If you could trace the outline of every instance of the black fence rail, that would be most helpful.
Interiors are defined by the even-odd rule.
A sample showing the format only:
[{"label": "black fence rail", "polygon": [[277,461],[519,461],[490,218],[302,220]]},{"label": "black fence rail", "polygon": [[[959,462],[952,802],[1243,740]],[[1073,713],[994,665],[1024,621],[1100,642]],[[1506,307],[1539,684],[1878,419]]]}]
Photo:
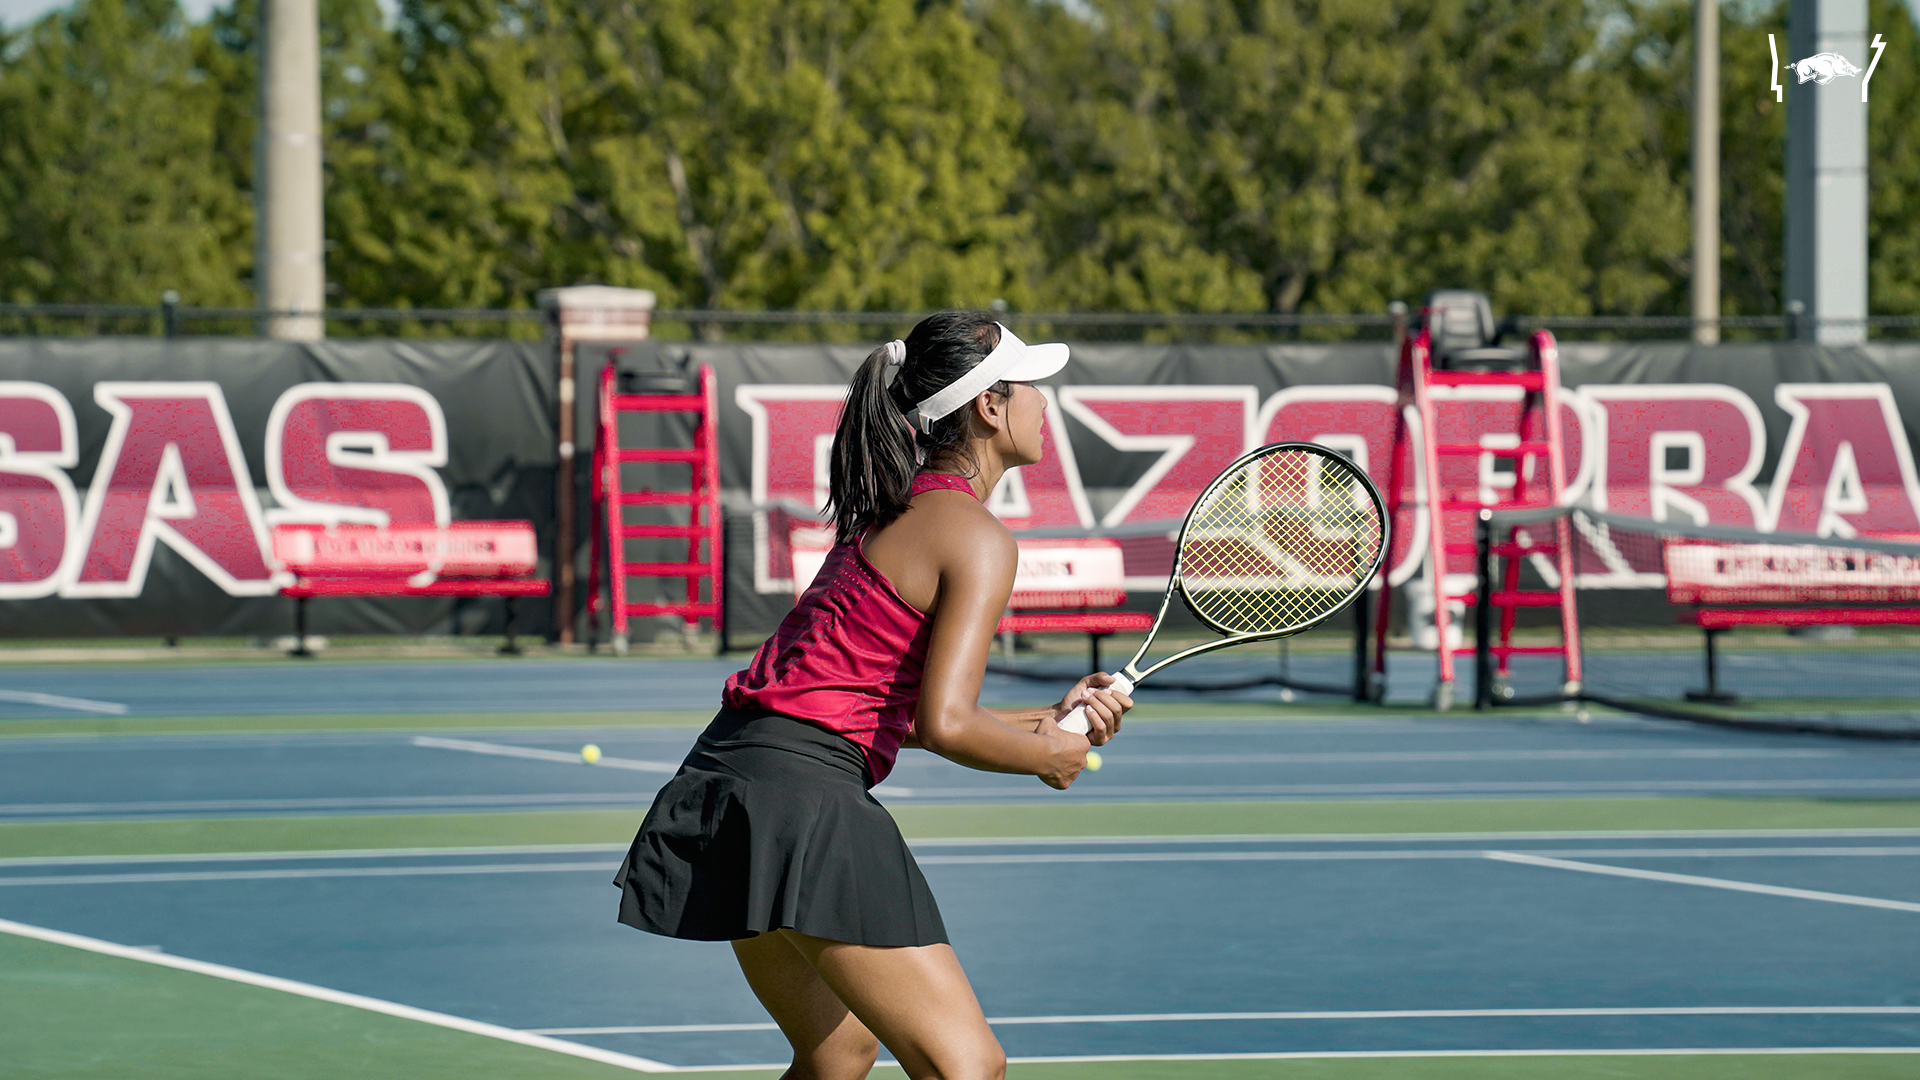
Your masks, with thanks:
[{"label": "black fence rail", "polygon": [[[1391,341],[1404,312],[1372,313],[1202,313],[1000,312],[1000,319],[1030,338],[1055,335],[1079,341],[1229,343]],[[169,298],[153,305],[80,303],[0,304],[0,336],[256,336],[270,319],[312,315],[306,312],[184,305]],[[865,342],[905,334],[924,312],[659,309],[653,313],[653,336],[664,341],[788,340]],[[321,313],[329,337],[428,337],[537,339],[546,332],[546,313],[537,309],[335,308]],[[1811,337],[1828,328],[1864,329],[1867,340],[1920,340],[1920,315],[1879,315],[1858,319],[1814,319],[1792,312],[1773,315],[1723,317],[1713,321],[1723,341],[1762,341]],[[1702,323],[1686,316],[1512,315],[1502,325],[1511,333],[1550,329],[1565,340],[1670,340],[1690,337]]]}]

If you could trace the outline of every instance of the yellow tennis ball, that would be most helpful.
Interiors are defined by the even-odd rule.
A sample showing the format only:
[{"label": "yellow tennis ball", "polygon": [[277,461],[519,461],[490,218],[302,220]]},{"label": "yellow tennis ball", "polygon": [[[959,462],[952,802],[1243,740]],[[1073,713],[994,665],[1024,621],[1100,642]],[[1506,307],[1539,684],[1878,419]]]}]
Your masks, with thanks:
[{"label": "yellow tennis ball", "polygon": [[1102,767],[1103,761],[1102,756],[1096,751],[1090,750],[1087,755],[1085,768],[1089,771],[1098,771]]},{"label": "yellow tennis ball", "polygon": [[600,748],[594,744],[586,744],[581,751],[581,758],[583,762],[590,765],[598,762],[602,755]]}]

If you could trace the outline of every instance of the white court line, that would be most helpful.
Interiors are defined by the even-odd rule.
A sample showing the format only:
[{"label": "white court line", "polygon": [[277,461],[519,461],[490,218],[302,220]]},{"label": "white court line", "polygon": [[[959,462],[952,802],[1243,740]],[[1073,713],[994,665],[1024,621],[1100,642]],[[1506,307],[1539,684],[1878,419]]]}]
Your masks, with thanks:
[{"label": "white court line", "polygon": [[109,814],[119,817],[217,811],[301,811],[407,809],[464,808],[510,808],[532,806],[584,806],[590,808],[627,808],[652,798],[645,792],[567,793],[513,795],[509,794],[280,798],[29,804],[0,804],[0,817]]},{"label": "white court line", "polygon": [[[1865,790],[1869,791],[1920,789],[1920,777],[1877,778],[1714,780],[1482,781],[1227,785],[1157,785],[1109,786],[1098,782],[1088,783],[1087,794],[1107,798],[1147,798],[1202,797],[1212,800],[1228,797],[1265,796],[1463,795],[1486,794],[1582,795],[1654,792],[1755,792]],[[997,784],[992,786],[923,788],[913,789],[922,797],[1038,801],[1049,796],[1036,792],[1026,799],[1027,789]],[[886,793],[886,786],[874,789],[877,795]]]},{"label": "white court line", "polygon": [[[1920,1006],[1704,1006],[1700,1007],[1629,1007],[1328,1011],[1234,1012],[1143,1014],[1111,1014],[989,1017],[992,1025],[1128,1024],[1141,1023],[1443,1019],[1675,1016],[1920,1015]],[[629,1026],[526,1029],[532,1033],[548,1035],[598,1035],[663,1034],[779,1030],[773,1022],[759,1023]]]},{"label": "white court line", "polygon": [[[577,754],[500,744],[420,736],[411,741],[416,746],[464,751],[474,753],[578,765],[585,764]],[[680,766],[672,763],[619,758],[601,757],[594,766],[647,772],[675,774]],[[913,797],[916,793],[915,789],[894,785],[873,789],[877,795]]]},{"label": "white court line", "polygon": [[[1094,787],[1087,794],[1103,799],[1200,796],[1213,800],[1241,796],[1357,796],[1403,794],[1507,795],[1540,794],[1614,795],[1658,791],[1700,792],[1713,791],[1853,790],[1882,791],[1920,788],[1920,777],[1879,780],[1828,780],[1476,783],[1149,787]],[[334,797],[22,804],[0,804],[0,821],[8,817],[111,814],[118,817],[202,812],[354,810],[582,806],[593,808],[624,808],[649,802],[652,794],[640,791],[531,794]],[[1047,795],[1001,786],[974,788],[902,788],[887,784],[872,789],[875,796],[912,796],[1039,804]]]},{"label": "white court line", "polygon": [[[922,865],[1033,865],[1232,862],[1319,862],[1422,860],[1476,860],[1514,855],[1509,861],[1544,860],[1541,865],[1563,865],[1560,855],[1620,858],[1900,857],[1920,855],[1920,847],[1842,847],[1822,848],[1673,848],[1549,851],[1525,854],[1488,852],[1474,848],[1394,850],[1103,852],[1083,853],[1010,853],[971,855],[927,855],[916,859]],[[582,872],[606,872],[616,868],[611,861],[349,867],[184,871],[134,871],[117,873],[16,876],[0,875],[0,887],[281,880]]]},{"label": "white court line", "polygon": [[1606,875],[1722,889],[1908,912],[1920,912],[1920,903],[1909,902],[1775,886],[1724,879],[1611,866],[1510,852],[1488,851],[1485,858],[1502,861]]},{"label": "white court line", "polygon": [[609,873],[619,868],[612,862],[587,863],[530,863],[408,867],[353,867],[310,869],[280,869],[65,875],[50,875],[30,877],[0,877],[0,887],[237,881],[292,880],[421,876],[455,876],[595,871]]},{"label": "white court line", "polygon": [[436,1012],[231,967],[145,950],[51,929],[0,919],[0,932],[147,964],[180,970],[428,1024],[648,1073],[673,1072],[673,1067],[655,1061]]},{"label": "white court line", "polygon": [[0,857],[0,870],[17,866],[156,864],[245,861],[257,862],[498,855],[579,854],[627,851],[628,844],[550,844],[459,847],[425,847],[411,848],[192,853],[149,855],[114,854],[102,855]]},{"label": "white court line", "polygon": [[[1476,833],[1172,835],[910,838],[910,847],[1059,847],[1137,845],[1173,846],[1278,843],[1325,843],[1454,842],[1473,845],[1473,855],[1478,858],[1485,842],[1530,840],[1892,838],[1920,837],[1920,828],[1873,829],[1735,830],[1672,830],[1623,832],[1575,831]],[[583,843],[577,844],[502,845],[319,850],[279,850],[154,854],[122,854],[0,857],[0,870],[17,866],[148,864],[245,861],[256,862],[494,855],[579,854],[626,851],[628,843]],[[1819,855],[1859,852],[1896,854],[1909,848],[1834,847],[1723,849],[1728,850]],[[1658,848],[1646,852],[1691,854],[1722,849]],[[1557,855],[1592,854],[1597,848],[1534,853]]]},{"label": "white court line", "polygon": [[[1920,837],[1920,828],[1867,828],[1861,829],[1721,830],[1583,831],[1343,834],[1301,834],[943,837],[909,839],[911,847],[1199,845],[1273,843],[1355,843],[1457,842],[1476,845],[1475,854],[1488,841],[1665,839],[1876,838]],[[234,861],[276,861],[488,855],[595,853],[627,850],[628,844],[588,844],[565,844],[317,850],[241,851],[144,855],[125,854],[0,857],[0,869],[13,866],[112,864],[151,864]],[[1586,854],[1586,849],[1565,854]]]},{"label": "white court line", "polygon": [[1106,754],[1105,765],[1289,764],[1415,762],[1539,761],[1719,759],[1831,758],[1849,756],[1846,751],[1823,749],[1706,749],[1650,750],[1510,750],[1428,751],[1368,751],[1284,753],[1140,755],[1127,754],[1124,750]]},{"label": "white court line", "polygon": [[[1210,1061],[1425,1058],[1648,1057],[1765,1055],[1770,1056],[1839,1055],[1897,1055],[1920,1054],[1920,1047],[1770,1047],[1736,1048],[1716,1047],[1710,1048],[1538,1049],[1363,1051],[1323,1051],[1196,1054],[1011,1057],[1008,1064],[1054,1064]],[[680,1066],[670,1071],[684,1073],[767,1070],[784,1071],[790,1066],[785,1062],[734,1065]],[[900,1068],[897,1061],[883,1059],[875,1063],[877,1067]]]},{"label": "white court line", "polygon": [[[501,744],[422,736],[411,739],[413,746],[460,751],[478,754],[536,760],[581,766],[587,765],[578,754]],[[678,771],[679,765],[675,763],[610,757],[602,757],[592,766],[672,775]]]},{"label": "white court line", "polygon": [[0,701],[6,701],[79,711],[118,715],[125,715],[130,709],[125,704],[31,692],[0,690]]},{"label": "white court line", "polygon": [[[1192,862],[1344,861],[1448,859],[1499,857],[1466,849],[1274,851],[1183,851],[1161,852],[934,855],[916,857],[921,865],[957,865]],[[1668,848],[1554,851],[1538,853],[1547,856],[1573,855],[1619,858],[1894,856],[1920,856],[1920,847],[1842,847],[1824,848]]]}]

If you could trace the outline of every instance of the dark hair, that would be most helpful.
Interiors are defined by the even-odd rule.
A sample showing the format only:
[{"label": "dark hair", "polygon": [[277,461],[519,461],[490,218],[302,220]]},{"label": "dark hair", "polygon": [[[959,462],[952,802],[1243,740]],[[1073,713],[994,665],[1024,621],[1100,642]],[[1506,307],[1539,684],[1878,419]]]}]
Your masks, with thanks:
[{"label": "dark hair", "polygon": [[[912,480],[920,469],[916,449],[929,466],[949,464],[964,451],[969,428],[967,408],[961,408],[933,423],[928,431],[916,431],[907,417],[914,405],[956,381],[983,360],[999,344],[1000,330],[992,315],[984,312],[937,312],[918,323],[905,340],[905,359],[888,383],[889,355],[884,345],[869,355],[853,377],[835,434],[830,461],[830,495],[828,507],[838,543],[853,543],[867,528],[887,526],[907,510]],[[1007,397],[1012,389],[1002,380],[989,389]]]}]

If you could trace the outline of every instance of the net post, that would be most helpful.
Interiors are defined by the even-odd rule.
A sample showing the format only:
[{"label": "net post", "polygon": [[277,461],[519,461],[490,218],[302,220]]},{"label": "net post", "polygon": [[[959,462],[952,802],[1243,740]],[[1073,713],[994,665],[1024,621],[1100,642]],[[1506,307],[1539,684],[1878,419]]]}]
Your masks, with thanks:
[{"label": "net post", "polygon": [[[1493,702],[1493,655],[1491,646],[1493,597],[1492,558],[1492,511],[1484,508],[1477,512],[1476,531],[1476,573],[1478,581],[1478,591],[1475,618],[1476,641],[1475,646],[1475,709],[1481,711],[1491,709]],[[1445,648],[1446,644],[1443,640],[1440,647]]]},{"label": "net post", "polygon": [[1369,686],[1370,660],[1367,643],[1371,633],[1369,605],[1374,601],[1363,591],[1357,602],[1352,605],[1354,620],[1354,657],[1352,699],[1357,703],[1367,703],[1370,699]]}]

